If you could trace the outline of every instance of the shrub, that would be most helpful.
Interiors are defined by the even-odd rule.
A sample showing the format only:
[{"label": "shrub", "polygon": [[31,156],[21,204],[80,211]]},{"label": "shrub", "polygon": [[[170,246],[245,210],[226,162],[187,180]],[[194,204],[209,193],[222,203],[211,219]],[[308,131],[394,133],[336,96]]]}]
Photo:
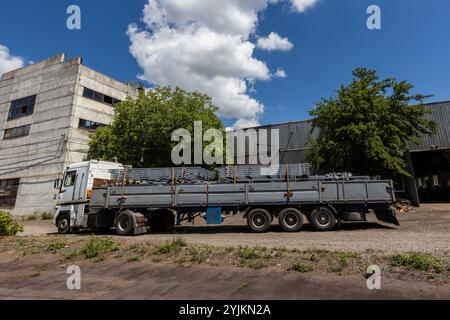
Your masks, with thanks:
[{"label": "shrub", "polygon": [[0,211],[0,236],[14,236],[18,233],[23,231],[23,227],[20,225],[15,221],[13,219],[9,213]]}]

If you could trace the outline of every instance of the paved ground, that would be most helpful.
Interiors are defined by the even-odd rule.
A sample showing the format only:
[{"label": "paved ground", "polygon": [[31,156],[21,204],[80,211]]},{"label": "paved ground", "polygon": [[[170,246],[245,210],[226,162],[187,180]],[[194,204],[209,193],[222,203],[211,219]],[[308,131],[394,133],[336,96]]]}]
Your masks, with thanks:
[{"label": "paved ground", "polygon": [[[196,226],[186,225],[176,228],[175,232],[182,235],[189,243],[206,244],[216,246],[250,246],[283,247],[294,249],[319,249],[353,251],[363,251],[367,249],[382,250],[386,252],[400,252],[417,251],[435,253],[450,253],[450,204],[431,204],[397,216],[401,226],[399,227],[378,223],[374,217],[368,217],[373,222],[366,224],[358,224],[344,225],[340,231],[320,233],[312,231],[308,224],[301,233],[283,233],[275,224],[270,232],[265,234],[254,234],[249,232],[244,220],[239,215],[225,221],[225,225],[215,227],[205,226],[203,221],[197,220]],[[24,222],[25,232],[20,236],[37,236],[55,233],[55,229],[51,221]],[[173,239],[173,232],[166,234],[151,234],[129,238],[129,242],[162,242]]]}]

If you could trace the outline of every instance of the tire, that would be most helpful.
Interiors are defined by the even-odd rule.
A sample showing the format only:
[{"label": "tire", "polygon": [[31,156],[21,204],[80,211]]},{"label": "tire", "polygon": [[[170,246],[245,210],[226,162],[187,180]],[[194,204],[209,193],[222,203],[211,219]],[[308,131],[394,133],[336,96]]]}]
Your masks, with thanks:
[{"label": "tire", "polygon": [[278,217],[279,221],[279,223],[283,231],[288,232],[298,232],[302,229],[304,221],[303,220],[303,216],[301,212],[297,209],[293,208],[287,208],[283,210],[282,210]]},{"label": "tire", "polygon": [[58,233],[61,234],[68,234],[71,232],[70,223],[70,214],[68,213],[64,213],[59,216],[57,222]]},{"label": "tire", "polygon": [[257,233],[264,233],[266,232],[270,229],[273,219],[272,215],[266,210],[257,208],[259,209],[254,209],[250,211],[247,217],[247,223],[251,231]]},{"label": "tire", "polygon": [[315,210],[312,212],[309,218],[309,222],[310,222],[314,230],[319,231],[331,231],[335,229],[337,223],[336,218],[331,210],[327,208],[323,207]]},{"label": "tire", "polygon": [[115,225],[116,233],[121,236],[130,236],[134,234],[134,222],[132,214],[132,212],[128,210],[127,210],[120,213],[119,214],[116,219]]}]

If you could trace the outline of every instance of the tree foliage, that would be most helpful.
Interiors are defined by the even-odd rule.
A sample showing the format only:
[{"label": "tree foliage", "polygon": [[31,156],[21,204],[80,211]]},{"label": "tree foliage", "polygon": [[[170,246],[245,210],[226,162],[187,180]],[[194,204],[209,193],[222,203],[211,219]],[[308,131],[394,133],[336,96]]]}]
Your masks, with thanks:
[{"label": "tree foliage", "polygon": [[417,142],[422,135],[435,133],[438,125],[426,117],[428,112],[423,104],[423,100],[429,97],[421,94],[410,94],[413,85],[405,81],[398,81],[392,78],[380,80],[375,70],[358,68],[353,71],[354,80],[348,85],[342,87],[337,91],[335,96],[328,99],[322,99],[310,113],[313,117],[313,129],[320,128],[319,136],[310,142],[310,150],[308,154],[308,159],[317,169],[332,172],[352,172],[356,174],[384,175],[393,177],[400,175],[409,176],[405,154],[411,143]]},{"label": "tree foliage", "polygon": [[221,120],[216,115],[217,108],[213,105],[210,97],[196,92],[186,92],[179,88],[173,90],[168,87],[157,87],[151,90],[140,94],[137,100],[127,99],[116,106],[117,114],[110,126],[97,129],[91,138],[89,155],[90,159],[107,160],[116,159],[120,162],[135,167],[149,167],[172,166],[171,157],[172,148],[179,142],[171,142],[171,136],[174,131],[181,128],[186,129],[193,135],[194,121],[203,121],[203,131],[212,128],[224,130],[224,126]]}]

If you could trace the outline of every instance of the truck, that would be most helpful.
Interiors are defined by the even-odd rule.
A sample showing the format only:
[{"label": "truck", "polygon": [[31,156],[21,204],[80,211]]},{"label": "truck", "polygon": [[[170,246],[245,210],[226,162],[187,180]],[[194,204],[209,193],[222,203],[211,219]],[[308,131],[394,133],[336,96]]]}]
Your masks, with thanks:
[{"label": "truck", "polygon": [[148,232],[168,231],[186,221],[192,222],[199,217],[205,219],[208,225],[221,225],[227,218],[241,213],[251,231],[257,233],[268,232],[275,220],[284,232],[299,232],[307,220],[315,231],[334,231],[342,222],[360,222],[367,221],[367,214],[375,214],[378,220],[391,224],[399,225],[393,205],[396,199],[392,180],[382,180],[378,177],[354,176],[348,173],[321,175],[313,175],[306,171],[303,165],[282,165],[276,175],[259,174],[260,167],[255,166],[251,167],[231,166],[219,168],[215,172],[201,168],[160,168],[134,169],[118,163],[90,160],[68,166],[63,175],[54,182],[57,190],[54,221],[59,233],[66,234],[86,230],[115,231],[118,235],[127,236],[144,234]]}]

